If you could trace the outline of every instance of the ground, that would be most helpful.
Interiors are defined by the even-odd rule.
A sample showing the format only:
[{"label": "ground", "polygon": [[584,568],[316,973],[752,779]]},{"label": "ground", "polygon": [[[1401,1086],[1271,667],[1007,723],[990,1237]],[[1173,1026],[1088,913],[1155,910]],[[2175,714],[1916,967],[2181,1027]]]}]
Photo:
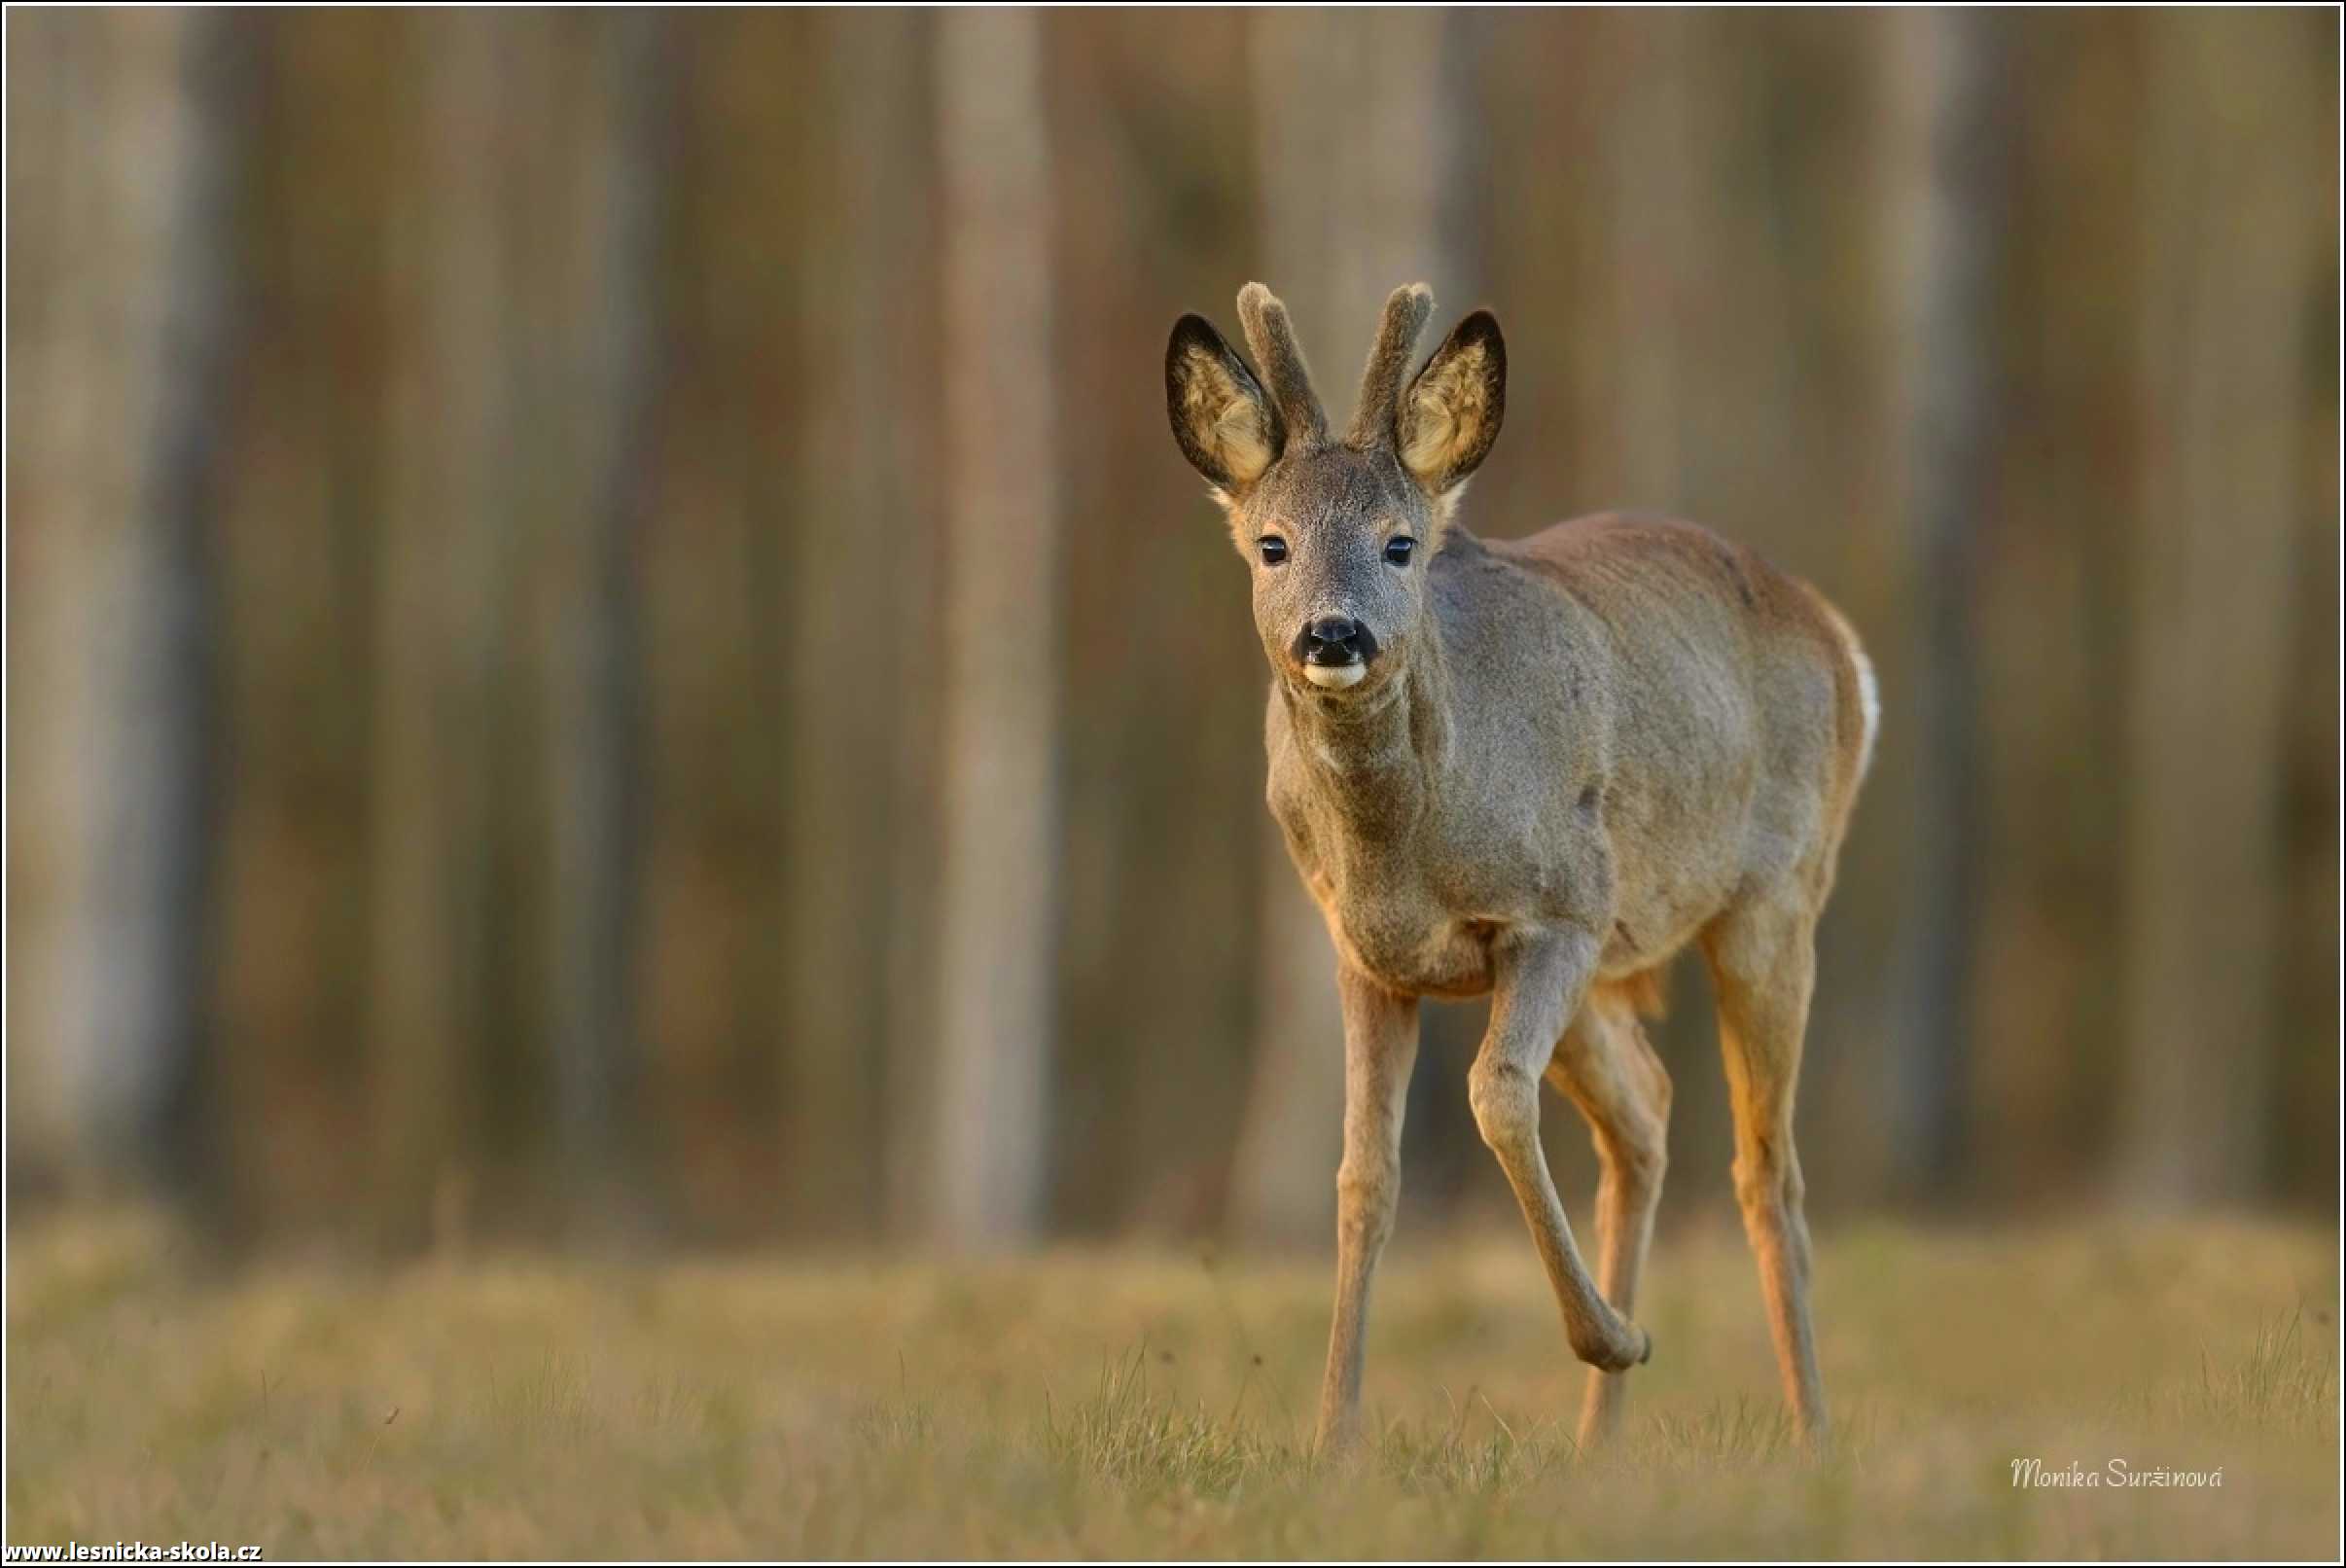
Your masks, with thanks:
[{"label": "ground", "polygon": [[[1932,1232],[1861,1222],[1820,1225],[1817,1295],[1825,1377],[1840,1428],[1834,1452],[1812,1462],[1787,1443],[1753,1270],[1736,1233],[1700,1228],[1666,1238],[1649,1274],[1654,1362],[1637,1372],[1624,1441],[1584,1456],[1569,1441],[1582,1384],[1526,1240],[1512,1233],[1397,1245],[1374,1302],[1367,1389],[1375,1445],[1355,1467],[1316,1468],[1307,1451],[1331,1280],[1324,1260],[1242,1261],[1184,1249],[1080,1251],[968,1265],[860,1255],[622,1263],[494,1256],[386,1272],[283,1261],[222,1278],[189,1271],[151,1220],[27,1220],[12,1231],[7,1288],[7,1542],[251,1542],[279,1556],[2337,1556],[2339,1443],[2336,1234],[2260,1223]],[[2136,1472],[2221,1473],[2221,1485],[2118,1488],[2111,1461]],[[2015,1486],[2016,1459],[2100,1487]]]}]

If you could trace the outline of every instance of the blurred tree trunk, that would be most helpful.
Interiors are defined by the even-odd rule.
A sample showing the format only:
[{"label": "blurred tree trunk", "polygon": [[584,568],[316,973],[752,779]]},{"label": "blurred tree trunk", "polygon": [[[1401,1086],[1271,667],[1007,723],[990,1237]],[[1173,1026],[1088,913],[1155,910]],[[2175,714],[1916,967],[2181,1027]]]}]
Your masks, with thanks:
[{"label": "blurred tree trunk", "polygon": [[[820,25],[835,42],[817,104],[833,133],[821,199],[839,227],[835,252],[811,271],[803,313],[821,324],[810,363],[833,371],[807,414],[818,423],[806,491],[815,500],[799,556],[805,600],[799,690],[820,700],[849,746],[805,734],[798,776],[858,833],[830,832],[795,900],[795,993],[812,1000],[839,1106],[829,1148],[809,1147],[799,1186],[835,1228],[917,1233],[924,1222],[938,1050],[939,683],[920,637],[871,636],[873,626],[935,627],[942,624],[943,487],[961,477],[939,472],[942,396],[934,359],[946,304],[941,289],[935,18],[907,13],[825,18]],[[850,997],[819,1000],[850,967],[860,980]],[[855,591],[816,587],[845,571]],[[1055,592],[1056,575],[1041,575],[1039,592]]]},{"label": "blurred tree trunk", "polygon": [[[791,1193],[806,1223],[821,1232],[866,1234],[884,1218],[892,1155],[889,1109],[918,1118],[920,1085],[904,1085],[892,1066],[912,1039],[897,1033],[891,997],[892,950],[917,891],[897,869],[899,792],[892,784],[905,732],[921,733],[919,688],[934,679],[933,539],[922,537],[922,476],[935,466],[925,407],[934,378],[921,332],[935,323],[918,303],[931,287],[927,18],[912,12],[830,13],[810,18],[815,71],[804,101],[810,122],[800,148],[811,166],[795,317],[804,325],[798,351],[805,381],[793,489],[801,508],[791,542],[785,663],[791,719],[784,969],[789,1004]],[[1037,560],[987,560],[985,569],[1034,571]]]},{"label": "blurred tree trunk", "polygon": [[1596,445],[1618,478],[1611,490],[1617,505],[1669,512],[1690,512],[1694,445],[1688,433],[1691,393],[1694,279],[1699,275],[1698,225],[1718,215],[1705,205],[1693,119],[1699,91],[1693,19],[1681,13],[1610,14],[1597,20],[1605,67],[1604,191],[1606,217],[1599,231],[1607,252],[1606,293],[1597,301],[1612,330],[1598,335],[1610,353],[1581,359],[1596,375],[1582,381],[1582,410],[1602,435]]},{"label": "blurred tree trunk", "polygon": [[772,1236],[791,1223],[800,1120],[824,1114],[784,1093],[792,1065],[789,877],[797,834],[818,830],[795,793],[788,764],[801,721],[790,686],[803,488],[804,361],[815,327],[800,302],[816,249],[813,167],[827,149],[815,89],[822,65],[811,13],[730,11],[678,33],[677,148],[661,268],[676,288],[660,324],[674,373],[664,393],[660,520],[641,549],[646,690],[641,928],[643,1090],[638,1115],[666,1204],[662,1217],[692,1241]]},{"label": "blurred tree trunk", "polygon": [[[556,1086],[564,1002],[557,980],[572,890],[556,868],[566,671],[572,669],[571,615],[583,592],[577,561],[595,508],[608,427],[601,410],[593,292],[601,262],[591,209],[605,116],[596,27],[537,15],[504,19],[493,54],[494,145],[476,147],[489,189],[463,198],[493,200],[499,232],[493,240],[442,232],[448,286],[481,289],[472,269],[496,260],[495,363],[476,366],[491,382],[473,390],[480,413],[500,420],[493,489],[470,465],[490,454],[472,439],[451,432],[448,481],[481,489],[471,503],[501,508],[471,545],[471,565],[482,572],[479,661],[490,672],[480,710],[447,715],[452,738],[480,725],[475,779],[480,792],[480,865],[450,878],[448,894],[477,901],[462,911],[479,1009],[466,1091],[475,1097],[471,1143],[436,1222],[461,1232],[468,1201],[487,1222],[551,1230],[561,1215]],[[451,62],[446,90],[462,95],[472,63]],[[443,303],[448,334],[464,307]]]},{"label": "blurred tree trunk", "polygon": [[80,415],[98,360],[81,339],[97,283],[90,195],[99,189],[88,117],[96,33],[92,14],[28,10],[7,19],[7,268],[13,295],[44,306],[10,310],[6,378],[19,394],[7,400],[7,1188],[12,1203],[53,1192],[78,1173],[71,1065],[88,1025],[67,981],[88,917],[91,740],[97,715],[87,690],[86,543],[92,530],[84,512],[97,430]]},{"label": "blurred tree trunk", "polygon": [[2010,181],[1999,130],[2008,112],[2000,20],[1987,13],[1903,13],[1893,39],[1894,100],[1907,117],[1901,144],[1911,149],[1898,223],[1902,240],[1906,448],[1905,515],[1914,537],[1918,605],[1907,699],[1918,733],[1917,837],[1909,851],[1913,906],[1906,1016],[1892,1083],[1896,1174],[1917,1192],[1943,1191],[1959,1174],[1965,1135],[1981,824],[1974,619],[1981,533],[1994,498],[1994,407],[1999,394],[1995,293],[2008,217]]},{"label": "blurred tree trunk", "polygon": [[103,18],[108,58],[96,112],[106,118],[103,179],[119,230],[91,252],[122,259],[98,304],[124,313],[99,331],[121,331],[122,402],[84,413],[104,422],[103,445],[124,445],[122,489],[100,493],[89,626],[95,678],[90,927],[81,935],[78,1006],[87,1012],[89,1032],[75,1056],[82,1120],[104,1147],[156,1168],[184,1198],[196,1177],[206,1022],[206,902],[211,875],[217,465],[228,410],[237,206],[244,167],[245,20],[226,14],[126,14]]},{"label": "blurred tree trunk", "polygon": [[872,628],[875,635],[912,637],[942,680],[938,1063],[931,1106],[934,1155],[929,1226],[938,1240],[969,1246],[1022,1238],[1044,1219],[1042,1182],[1051,1045],[1057,861],[1056,754],[1059,559],[1049,133],[1042,91],[1040,19],[1030,12],[953,13],[938,18],[936,75],[943,214],[945,523],[942,624]]},{"label": "blurred tree trunk", "polygon": [[[2316,340],[2301,364],[2309,407],[2299,448],[2306,498],[2299,515],[2292,668],[2305,673],[2306,687],[2290,705],[2290,746],[2286,792],[2287,963],[2278,1084],[2280,1174],[2288,1194],[2319,1213],[2334,1214],[2338,1185],[2340,846],[2338,598],[2341,538],[2338,454],[2341,437],[2337,380]],[[2312,183],[2332,193],[2318,229],[2330,236],[2324,263],[2331,287],[2337,282],[2337,152],[2334,144]],[[2328,67],[2328,85],[2334,99],[2338,82],[2337,37],[2333,32],[2308,44]]]},{"label": "blurred tree trunk", "polygon": [[397,106],[382,63],[395,53],[400,26],[380,15],[280,12],[248,22],[262,41],[252,108],[267,145],[252,161],[252,223],[246,236],[250,326],[234,381],[242,413],[222,516],[222,744],[234,763],[219,832],[217,1066],[230,1221],[240,1233],[335,1229],[364,1215],[370,1131],[366,1103],[370,887],[376,590],[385,464],[385,370],[390,351],[387,236]]},{"label": "blurred tree trunk", "polygon": [[[1070,1230],[1192,1232],[1218,1223],[1224,1207],[1249,1053],[1262,798],[1262,656],[1248,625],[1244,568],[1170,442],[1155,379],[1174,301],[1212,305],[1258,267],[1251,123],[1230,108],[1229,76],[1252,22],[1242,14],[1091,11],[1056,13],[1046,28],[1054,121],[1084,132],[1060,135],[1053,150],[1059,320],[1092,324],[1061,338],[1058,403],[1064,428],[1086,432],[1061,453],[1065,516],[1065,582],[1116,588],[1064,595],[1063,938],[1059,945],[1060,1052],[1054,1065],[1053,1224]],[[1136,598],[1144,595],[1150,624],[1179,631],[1179,658],[1087,658],[1129,643]]]},{"label": "blurred tree trunk", "polygon": [[2148,196],[2142,352],[2146,533],[2133,574],[2132,673],[2128,700],[2127,1066],[2120,1123],[2120,1179],[2128,1195],[2151,1203],[2249,1200],[2268,1188],[2279,1036],[2284,717],[2293,685],[2290,583],[2303,510],[2321,499],[2303,491],[2301,451],[2308,357],[2331,351],[2308,339],[2317,320],[2323,205],[2312,194],[2324,169],[2305,128],[2331,121],[2320,37],[2279,14],[2171,13],[2158,18],[2150,38],[2150,111],[2141,146]]},{"label": "blurred tree trunk", "polygon": [[588,151],[594,234],[591,302],[594,491],[572,570],[573,599],[554,706],[556,939],[556,1087],[563,1180],[573,1221],[588,1229],[628,1229],[642,1219],[628,1112],[641,1076],[634,911],[640,891],[642,674],[638,567],[640,541],[658,500],[662,378],[660,258],[674,105],[669,19],[652,13],[615,13],[597,20],[599,144]]},{"label": "blurred tree trunk", "polygon": [[[2286,962],[2280,1071],[2279,1173],[2289,1194],[2317,1213],[2334,1214],[2339,1187],[2340,784],[2339,585],[2340,577],[2340,384],[2317,299],[2311,303],[2299,370],[2305,404],[2297,452],[2303,486],[2298,521],[2292,669],[2303,672],[2304,683],[2289,705],[2290,745],[2285,791]],[[2326,194],[2308,215],[2319,237],[2315,289],[2335,299],[2339,283],[2339,144],[2325,133],[2321,152],[2308,154],[2306,187]],[[2335,104],[2340,87],[2340,38],[2320,17],[2303,16],[2292,23],[2303,36],[2309,100]]]},{"label": "blurred tree trunk", "polygon": [[[1976,679],[1976,888],[1967,1050],[1972,1127],[1959,1194],[1970,1204],[2077,1188],[2107,1161],[2122,1060],[2119,944],[2111,939],[2111,911],[2118,908],[2126,771],[2106,762],[2122,754],[2127,560],[2142,542],[2136,404],[2142,216],[2137,132],[2143,111],[2142,45],[2150,14],[2104,10],[2068,13],[2007,28],[2002,41],[2009,189],[1996,297],[1995,483],[1980,514],[1971,627]],[[1904,637],[1883,649],[1902,659],[1883,675],[1894,717],[1912,684],[1902,661],[1918,644]],[[1904,724],[1891,723],[1879,770],[1897,781]]]},{"label": "blurred tree trunk", "polygon": [[[1475,230],[1461,199],[1470,191],[1459,137],[1473,116],[1470,86],[1456,65],[1474,18],[1414,12],[1344,18],[1299,11],[1261,13],[1252,18],[1249,69],[1257,125],[1265,280],[1296,314],[1333,427],[1340,430],[1385,297],[1403,282],[1429,281],[1446,322],[1462,312],[1464,292],[1480,280],[1472,272]],[[1234,1160],[1228,1219],[1238,1232],[1262,1239],[1325,1238],[1333,1222],[1342,1112],[1342,1032],[1332,941],[1265,812],[1260,826],[1264,861],[1252,1078]]]},{"label": "blurred tree trunk", "polygon": [[370,1106],[375,1132],[373,1201],[377,1242],[396,1251],[461,1241],[472,1180],[467,1166],[480,1110],[478,1084],[489,1047],[481,1022],[488,948],[490,769],[497,742],[493,714],[514,503],[507,324],[509,102],[520,30],[511,17],[450,16],[406,31],[408,153],[395,193],[394,240],[411,248],[395,270],[386,526],[381,530],[375,661],[381,683],[371,742],[376,759],[370,875],[374,902],[370,971]]}]

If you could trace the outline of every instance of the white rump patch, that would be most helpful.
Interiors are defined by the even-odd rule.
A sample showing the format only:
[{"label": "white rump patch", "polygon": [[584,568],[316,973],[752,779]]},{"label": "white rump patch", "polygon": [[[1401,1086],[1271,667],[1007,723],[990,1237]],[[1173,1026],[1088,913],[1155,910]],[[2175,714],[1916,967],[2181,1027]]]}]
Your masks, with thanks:
[{"label": "white rump patch", "polygon": [[1845,650],[1858,681],[1863,730],[1857,777],[1862,781],[1869,768],[1879,728],[1880,710],[1877,679],[1874,670],[1852,626],[1838,611],[1827,605],[1829,618]]},{"label": "white rump patch", "polygon": [[1864,722],[1864,737],[1861,748],[1859,774],[1862,779],[1869,768],[1879,726],[1880,710],[1877,682],[1873,668],[1865,652],[1852,641],[1850,650],[1858,674]]}]

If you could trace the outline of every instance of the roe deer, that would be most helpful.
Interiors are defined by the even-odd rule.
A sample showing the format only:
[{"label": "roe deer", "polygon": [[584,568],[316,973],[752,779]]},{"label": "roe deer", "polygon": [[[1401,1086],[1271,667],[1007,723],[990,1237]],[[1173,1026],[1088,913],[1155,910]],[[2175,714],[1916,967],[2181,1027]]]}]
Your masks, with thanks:
[{"label": "roe deer", "polygon": [[[1699,944],[1714,981],[1735,1124],[1734,1187],[1760,1274],[1786,1394],[1799,1432],[1820,1443],[1827,1427],[1807,1301],[1810,1259],[1793,1121],[1795,1084],[1813,978],[1813,935],[1878,725],[1874,675],[1849,624],[1814,588],[1688,522],[1608,515],[1562,522],[1521,541],[1482,541],[1452,521],[1462,487],[1498,436],[1505,402],[1505,343],[1488,311],[1468,315],[1412,379],[1407,373],[1432,297],[1417,284],[1390,296],[1348,434],[1333,440],[1284,306],[1260,284],[1248,284],[1237,303],[1261,379],[1203,317],[1185,314],[1172,330],[1165,368],[1171,427],[1186,456],[1211,482],[1252,571],[1254,617],[1273,672],[1266,717],[1269,806],[1334,940],[1346,1041],[1336,1293],[1318,1427],[1323,1450],[1356,1442],[1369,1280],[1395,1215],[1404,1091],[1416,1053],[1418,998],[1492,995],[1490,1024],[1469,1077],[1472,1111],[1525,1215],[1578,1357],[1593,1367],[1579,1429],[1587,1443],[1618,1424],[1625,1370],[1648,1359],[1652,1343],[1630,1317],[1663,1175],[1670,1082],[1637,1018],[1657,998],[1660,968],[1688,942]],[[1581,1109],[1600,1158],[1597,1279],[1582,1265],[1538,1139],[1542,1076]]]}]

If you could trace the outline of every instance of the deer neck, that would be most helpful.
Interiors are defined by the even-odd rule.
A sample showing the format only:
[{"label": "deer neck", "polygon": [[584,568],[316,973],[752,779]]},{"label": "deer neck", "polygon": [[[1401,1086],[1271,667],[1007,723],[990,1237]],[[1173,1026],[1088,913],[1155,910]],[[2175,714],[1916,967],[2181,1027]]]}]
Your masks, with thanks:
[{"label": "deer neck", "polygon": [[1403,837],[1424,819],[1439,797],[1448,741],[1449,679],[1433,616],[1428,616],[1424,633],[1410,640],[1403,667],[1377,691],[1361,700],[1345,701],[1281,683],[1291,724],[1316,795],[1330,803],[1350,832],[1364,840],[1382,842]]}]

